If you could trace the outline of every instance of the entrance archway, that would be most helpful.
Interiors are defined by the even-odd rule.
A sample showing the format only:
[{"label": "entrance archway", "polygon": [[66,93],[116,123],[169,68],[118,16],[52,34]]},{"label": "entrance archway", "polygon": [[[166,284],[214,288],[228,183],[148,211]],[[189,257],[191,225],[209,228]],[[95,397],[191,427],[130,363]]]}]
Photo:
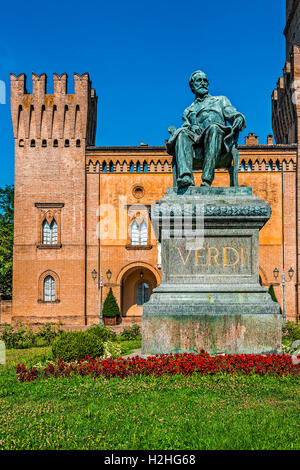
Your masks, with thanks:
[{"label": "entrance archway", "polygon": [[131,267],[123,274],[121,282],[121,304],[122,316],[130,317],[133,316],[141,316],[143,311],[143,304],[149,300],[154,288],[158,285],[158,276],[153,271],[146,267],[141,265],[142,266],[137,266]]}]

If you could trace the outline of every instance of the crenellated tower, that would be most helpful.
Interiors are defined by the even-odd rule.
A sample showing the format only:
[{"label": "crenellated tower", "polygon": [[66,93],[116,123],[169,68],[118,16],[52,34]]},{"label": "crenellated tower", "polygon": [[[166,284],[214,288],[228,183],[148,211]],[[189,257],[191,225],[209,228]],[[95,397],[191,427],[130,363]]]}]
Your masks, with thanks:
[{"label": "crenellated tower", "polygon": [[74,73],[74,94],[68,94],[67,85],[68,79],[67,74],[58,75],[53,73],[53,94],[47,94],[47,78],[46,74],[37,75],[32,73],[32,94],[27,94],[26,83],[26,74],[17,75],[11,74],[11,107],[14,135],[19,146],[24,146],[26,141],[36,140],[36,148],[40,145],[44,147],[60,141],[63,146],[69,141],[69,147],[72,147],[72,143],[79,146],[78,140],[82,141],[82,147],[94,145],[95,141],[97,100],[95,90],[91,88],[91,82],[87,73],[81,75]]},{"label": "crenellated tower", "polygon": [[[292,195],[293,202],[296,201],[296,221],[292,224],[296,226],[295,241],[291,241],[296,248],[293,254],[291,249],[287,249],[294,227],[285,219],[283,223],[283,232],[285,237],[283,263],[285,263],[285,267],[295,263],[292,262],[293,255],[296,261],[296,274],[295,279],[296,301],[296,319],[300,311],[300,169],[299,165],[300,151],[300,0],[286,0],[286,24],[284,32],[286,40],[286,61],[284,66],[282,75],[277,82],[277,86],[272,95],[272,125],[275,138],[277,144],[294,144],[297,148],[296,182],[294,183],[287,174],[282,173],[282,181],[283,187],[282,192],[285,205],[287,206],[288,198]],[[291,189],[295,183],[295,189]]]},{"label": "crenellated tower", "polygon": [[[53,74],[53,94],[47,94],[47,76],[32,74],[32,94],[28,93],[26,87],[26,75],[11,75],[11,107],[15,146],[15,223],[14,246],[14,285],[18,286],[13,295],[13,319],[22,318],[25,303],[29,301],[32,311],[32,321],[42,322],[60,319],[65,323],[85,324],[85,260],[86,244],[85,240],[86,204],[85,147],[95,144],[97,98],[88,74],[79,75],[74,73],[74,94],[68,94],[68,74]],[[50,301],[44,299],[45,283],[55,284],[55,294]]]}]

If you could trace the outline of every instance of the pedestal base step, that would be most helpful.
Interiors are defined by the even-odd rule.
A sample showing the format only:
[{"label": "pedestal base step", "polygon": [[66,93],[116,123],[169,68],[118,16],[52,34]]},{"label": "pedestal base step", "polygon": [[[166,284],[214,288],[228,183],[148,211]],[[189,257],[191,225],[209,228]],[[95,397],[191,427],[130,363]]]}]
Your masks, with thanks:
[{"label": "pedestal base step", "polygon": [[158,354],[191,352],[197,353],[203,350],[211,354],[268,354],[281,352],[281,335],[282,323],[281,316],[277,314],[261,314],[225,315],[221,314],[215,315],[210,314],[192,315],[153,315],[144,313],[142,321],[142,354]]}]

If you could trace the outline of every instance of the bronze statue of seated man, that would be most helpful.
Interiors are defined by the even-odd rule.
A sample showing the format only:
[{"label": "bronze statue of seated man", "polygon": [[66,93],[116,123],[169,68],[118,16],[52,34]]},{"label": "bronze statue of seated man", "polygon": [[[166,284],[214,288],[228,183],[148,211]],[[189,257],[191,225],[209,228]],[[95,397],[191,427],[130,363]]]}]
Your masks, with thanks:
[{"label": "bronze statue of seated man", "polygon": [[211,96],[208,92],[209,81],[205,73],[201,71],[196,71],[191,76],[189,82],[192,91],[196,96],[194,102],[184,111],[182,127],[176,130],[173,126],[168,130],[172,134],[167,144],[167,152],[173,156],[173,165],[175,169],[175,177],[178,188],[187,188],[194,185],[193,169],[202,169],[202,186],[211,186],[216,168],[231,168],[234,152],[238,152],[236,148],[239,132],[246,127],[245,117],[234,108],[226,96]]}]

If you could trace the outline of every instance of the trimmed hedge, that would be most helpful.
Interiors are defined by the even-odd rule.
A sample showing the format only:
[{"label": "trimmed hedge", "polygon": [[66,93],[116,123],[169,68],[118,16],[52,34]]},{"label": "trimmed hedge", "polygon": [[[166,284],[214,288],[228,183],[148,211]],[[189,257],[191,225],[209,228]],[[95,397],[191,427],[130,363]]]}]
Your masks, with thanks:
[{"label": "trimmed hedge", "polygon": [[104,342],[109,341],[116,341],[117,339],[117,335],[114,331],[104,326],[97,325],[90,327],[86,332],[87,334],[91,334],[95,335]]},{"label": "trimmed hedge", "polygon": [[110,288],[109,292],[104,302],[103,309],[103,317],[120,317],[120,310],[118,304],[114,295],[111,288]]},{"label": "trimmed hedge", "polygon": [[86,358],[86,357],[95,358],[103,355],[104,349],[103,341],[95,334],[89,331],[85,332],[81,331],[76,331],[72,332],[66,332],[62,333],[59,337],[55,339],[52,346],[52,350],[54,357],[58,359],[60,358],[64,361],[69,361]]}]

